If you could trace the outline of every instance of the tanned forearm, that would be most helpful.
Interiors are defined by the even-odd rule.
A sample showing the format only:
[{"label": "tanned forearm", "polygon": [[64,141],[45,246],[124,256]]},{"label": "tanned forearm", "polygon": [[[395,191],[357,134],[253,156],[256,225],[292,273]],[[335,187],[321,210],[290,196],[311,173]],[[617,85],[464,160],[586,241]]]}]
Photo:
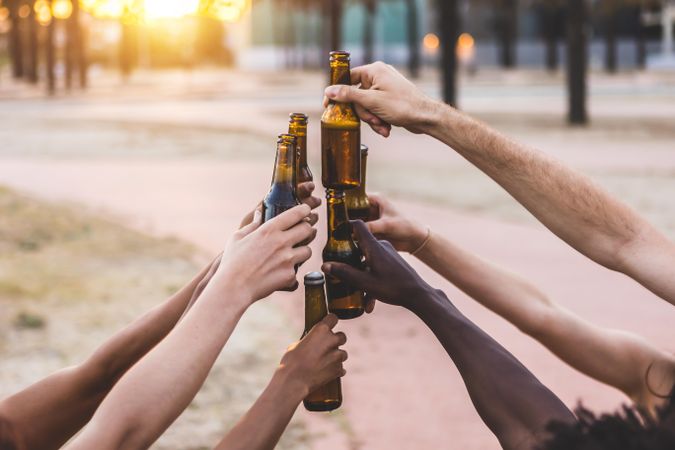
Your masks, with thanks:
[{"label": "tanned forearm", "polygon": [[103,399],[121,376],[162,339],[166,336],[180,318],[188,303],[196,286],[208,271],[210,264],[178,292],[162,304],[156,307],[116,334],[102,345],[82,364],[58,372],[4,400],[0,404],[0,411],[10,421],[25,441],[27,449],[58,449],[88,422]]},{"label": "tanned forearm", "polygon": [[[129,371],[114,387],[96,412],[91,422],[67,449],[88,449],[96,447],[102,450],[147,449],[188,405],[204,381],[218,355],[251,300],[244,297],[236,283],[209,283],[196,304],[171,333]],[[223,306],[222,297],[228,298],[227,304]]]},{"label": "tanned forearm", "polygon": [[453,306],[441,291],[430,290],[425,294],[420,294],[411,310],[431,329],[455,364],[461,374],[473,403],[481,418],[492,431],[506,450],[532,450],[547,437],[546,426],[552,421],[573,422],[574,417],[567,407],[526,368],[498,343],[466,318]]},{"label": "tanned forearm", "polygon": [[[433,234],[428,243],[417,256],[430,267],[484,306],[508,320],[522,331],[536,339],[562,360],[579,371],[624,392],[644,411],[652,413],[663,403],[651,393],[655,386],[672,386],[674,378],[663,367],[675,367],[674,358],[637,335],[622,331],[603,328],[589,322],[552,301],[536,287],[527,281],[456,246],[438,234]],[[651,386],[647,386],[649,367],[652,367]]]},{"label": "tanned forearm", "polygon": [[285,373],[283,369],[278,369],[270,383],[251,408],[217,446],[215,450],[270,450],[275,447],[301,401],[307,394],[306,389]]},{"label": "tanned forearm", "polygon": [[584,255],[613,270],[624,272],[664,299],[675,304],[675,246],[662,234],[630,208],[612,196],[585,176],[569,168],[546,154],[515,142],[483,124],[447,106],[435,105],[432,116],[424,131],[447,144],[504,188],[550,230]]}]

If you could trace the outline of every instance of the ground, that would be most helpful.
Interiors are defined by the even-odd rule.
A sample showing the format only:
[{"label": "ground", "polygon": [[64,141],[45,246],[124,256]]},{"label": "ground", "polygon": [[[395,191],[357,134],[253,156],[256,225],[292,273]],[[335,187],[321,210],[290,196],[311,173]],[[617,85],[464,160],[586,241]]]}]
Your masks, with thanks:
[{"label": "ground", "polygon": [[[269,182],[276,134],[284,131],[288,112],[301,111],[310,114],[310,164],[318,177],[318,122],[323,75],[290,73],[258,74],[219,71],[140,73],[126,86],[111,75],[102,75],[88,93],[44,99],[41,92],[21,86],[0,83],[0,184],[55,202],[74,202],[96,215],[104,215],[156,239],[171,236],[196,246],[198,254],[215,255],[244,213],[263,196]],[[624,277],[598,267],[550,235],[494,183],[438,142],[397,130],[388,141],[364,130],[363,141],[370,146],[369,189],[383,192],[436,231],[532,280],[553,298],[598,324],[635,331],[669,350],[675,309]],[[675,75],[627,72],[616,77],[594,74],[591,81],[591,127],[569,129],[564,122],[563,76],[530,71],[484,72],[462,81],[461,107],[507,134],[554,155],[586,173],[648,217],[671,237],[675,237],[675,151]],[[496,442],[474,412],[458,374],[430,333],[407,312],[379,304],[375,314],[339,325],[349,335],[344,407],[334,414],[320,415],[300,411],[285,444],[288,448],[375,449],[446,448],[476,449],[497,448]],[[264,384],[287,345],[300,333],[302,325],[301,293],[277,295],[254,306],[236,332],[195,404],[204,405],[196,416],[190,408],[155,448],[200,448],[226,429],[230,420],[243,411]],[[595,409],[613,409],[626,399],[618,393],[573,371],[516,329],[474,303],[414,260],[415,267],[456,302],[460,309],[499,340],[570,406],[580,400]],[[36,351],[28,363],[34,370],[16,377],[11,388],[21,386],[81,354],[53,360]],[[48,333],[92,313],[80,306],[71,315],[48,321],[43,329],[16,331],[40,349],[49,347],[49,342],[30,333]],[[129,316],[136,312],[123,294],[91,308],[98,317]],[[322,220],[313,257],[300,272],[318,269],[325,231]],[[427,73],[419,85],[433,96],[438,94],[436,77]],[[153,271],[151,263],[138,269],[152,278],[146,288],[166,276]],[[163,286],[147,293],[156,303],[166,292]],[[29,313],[45,315],[41,303]],[[91,348],[101,339],[86,338]]]}]

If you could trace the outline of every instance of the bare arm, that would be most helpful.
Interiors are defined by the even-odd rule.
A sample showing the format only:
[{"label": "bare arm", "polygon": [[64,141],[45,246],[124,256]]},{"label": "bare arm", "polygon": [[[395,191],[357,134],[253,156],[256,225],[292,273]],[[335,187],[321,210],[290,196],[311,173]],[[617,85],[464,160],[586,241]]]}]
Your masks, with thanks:
[{"label": "bare arm", "polygon": [[345,374],[342,364],[347,358],[347,353],[337,348],[346,342],[346,337],[342,332],[334,333],[330,330],[337,325],[338,321],[332,314],[318,324],[299,342],[289,348],[268,386],[251,408],[217,446],[215,450],[267,450],[275,447],[301,401],[311,392],[317,388]]},{"label": "bare arm", "polygon": [[[521,330],[539,341],[561,359],[579,371],[623,391],[645,411],[655,413],[655,408],[663,404],[663,396],[667,396],[675,381],[675,358],[636,335],[621,331],[601,328],[583,319],[552,301],[534,285],[510,272],[460,248],[434,232],[427,242],[415,256],[477,301],[509,321]],[[371,195],[372,221],[368,223],[370,230],[379,238],[391,241],[398,250],[411,252],[418,248],[428,234],[426,228],[404,216],[387,200],[378,195]]]},{"label": "bare arm", "polygon": [[292,209],[261,226],[257,220],[236,233],[224,253],[217,271],[194,306],[167,337],[122,377],[105,399],[84,431],[66,448],[71,449],[143,449],[150,446],[187,406],[200,387],[219,353],[243,313],[250,303],[296,282],[294,266],[307,260],[312,255],[308,247],[295,245],[311,238],[314,229],[305,222],[311,209],[304,205]]},{"label": "bare arm", "polygon": [[574,422],[574,417],[564,404],[513,356],[498,343],[460,313],[442,292],[433,289],[404,261],[387,241],[376,241],[362,222],[356,222],[354,226],[359,245],[364,251],[369,271],[360,271],[346,265],[337,263],[324,264],[324,272],[340,279],[382,301],[408,309],[420,318],[436,336],[460,372],[477,412],[499,440],[503,448],[509,450],[532,450],[547,438],[547,426],[551,421]]},{"label": "bare arm", "polygon": [[164,337],[172,329],[183,313],[198,283],[205,278],[211,264],[209,264],[176,294],[138,319],[105,342],[82,364],[59,371],[0,402],[0,414],[12,423],[28,449],[58,449],[82,427],[87,423],[100,403],[121,376]]},{"label": "bare arm", "polygon": [[429,134],[448,145],[498,183],[554,233],[578,251],[602,265],[626,274],[669,302],[675,305],[675,244],[627,206],[595,184],[587,177],[571,169],[546,154],[514,142],[496,131],[448,106],[427,97],[393,68],[380,62],[352,70],[352,81],[361,87],[333,86],[326,89],[326,96],[337,101],[354,102],[362,119],[383,136],[389,136],[392,125],[402,126],[414,132]]}]

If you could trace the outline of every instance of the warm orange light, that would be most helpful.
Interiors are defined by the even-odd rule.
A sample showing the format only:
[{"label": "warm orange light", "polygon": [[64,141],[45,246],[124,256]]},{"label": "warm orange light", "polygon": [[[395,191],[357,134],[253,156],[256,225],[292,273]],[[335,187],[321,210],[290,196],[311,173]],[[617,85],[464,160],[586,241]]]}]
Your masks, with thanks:
[{"label": "warm orange light", "polygon": [[66,19],[70,17],[72,13],[73,6],[70,0],[54,0],[52,4],[52,13],[55,19]]},{"label": "warm orange light", "polygon": [[200,0],[144,0],[144,7],[145,17],[149,19],[174,18],[178,18],[190,15],[196,14],[199,6]]},{"label": "warm orange light", "polygon": [[[50,25],[52,18],[52,14],[51,9],[49,5],[46,1],[42,1],[38,6],[37,2],[35,6],[36,8],[36,14],[37,20],[41,26],[45,26]],[[39,5],[39,10],[38,8]]]},{"label": "warm orange light", "polygon": [[469,33],[464,33],[459,36],[456,49],[458,58],[463,61],[467,61],[473,59],[474,55],[474,51],[475,43],[474,39]]},{"label": "warm orange light", "polygon": [[23,4],[19,9],[18,14],[20,18],[26,18],[30,15],[31,11],[31,7],[29,5]]},{"label": "warm orange light", "polygon": [[423,40],[423,44],[424,48],[431,52],[435,52],[439,48],[440,44],[440,40],[439,40],[438,36],[432,33],[429,33],[424,36]]},{"label": "warm orange light", "polygon": [[6,20],[9,16],[9,9],[5,7],[0,7],[0,21],[2,21]]},{"label": "warm orange light", "polygon": [[235,22],[241,19],[242,16],[249,6],[249,0],[215,0],[209,7],[207,14],[219,20],[226,22]]}]

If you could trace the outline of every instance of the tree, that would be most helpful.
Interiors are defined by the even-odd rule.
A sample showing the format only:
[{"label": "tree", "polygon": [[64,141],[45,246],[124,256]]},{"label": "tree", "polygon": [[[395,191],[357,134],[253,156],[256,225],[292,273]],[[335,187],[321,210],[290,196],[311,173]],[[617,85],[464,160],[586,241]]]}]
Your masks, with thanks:
[{"label": "tree", "polygon": [[518,4],[517,0],[500,0],[498,11],[498,24],[497,28],[499,33],[500,55],[500,63],[503,68],[512,68],[516,66],[516,52],[517,38],[518,16]]},{"label": "tree", "polygon": [[453,106],[457,106],[457,73],[458,65],[456,52],[457,42],[459,36],[460,22],[459,0],[437,0],[438,18],[439,22],[438,26],[441,48],[441,67],[443,82],[443,97],[445,102]]},{"label": "tree", "polygon": [[[46,60],[47,90],[49,95],[53,95],[56,89],[55,66],[55,46],[54,39],[56,20],[52,18],[47,25],[45,42]],[[49,0],[50,8],[52,2]]]},{"label": "tree", "polygon": [[374,34],[376,23],[375,19],[377,11],[377,0],[363,0],[365,11],[365,17],[363,34],[364,64],[370,63],[374,61]]},{"label": "tree", "polygon": [[418,8],[416,0],[406,0],[408,14],[407,15],[407,31],[409,53],[408,64],[409,73],[412,78],[416,78],[419,76],[420,62],[420,55],[418,31]]},{"label": "tree", "polygon": [[569,110],[568,119],[570,124],[581,125],[588,123],[588,117],[586,105],[587,88],[586,84],[587,72],[587,35],[589,27],[586,0],[569,0],[567,31],[567,44],[568,60],[567,75]]},{"label": "tree", "polygon": [[338,50],[342,50],[342,35],[341,31],[342,21],[342,0],[324,0],[324,16],[328,22],[328,28],[329,34],[327,43],[330,49],[329,51]]},{"label": "tree", "polygon": [[21,5],[19,0],[9,0],[8,5],[9,17],[11,24],[9,35],[9,48],[12,66],[12,73],[14,78],[20,78],[24,76],[23,49],[21,35],[19,11]]},{"label": "tree", "polygon": [[38,82],[38,67],[39,63],[38,52],[38,24],[36,20],[35,9],[35,0],[31,0],[28,4],[30,7],[30,15],[26,18],[27,32],[26,55],[25,74],[26,78],[29,82],[34,84]]},{"label": "tree", "polygon": [[541,0],[539,3],[539,11],[541,31],[545,46],[545,54],[546,68],[552,72],[557,70],[559,65],[558,42],[562,33],[561,21],[562,23],[563,9],[562,0]]},{"label": "tree", "polygon": [[617,19],[618,9],[616,0],[604,0],[603,5],[605,32],[605,70],[609,73],[617,73]]}]

